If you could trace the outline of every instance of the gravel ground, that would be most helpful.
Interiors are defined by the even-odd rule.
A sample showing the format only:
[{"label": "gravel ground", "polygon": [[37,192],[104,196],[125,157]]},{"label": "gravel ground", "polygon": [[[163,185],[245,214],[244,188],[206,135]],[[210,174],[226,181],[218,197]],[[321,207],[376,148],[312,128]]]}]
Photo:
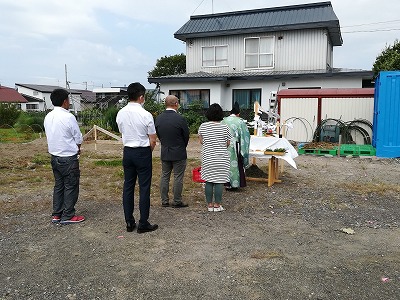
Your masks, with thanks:
[{"label": "gravel ground", "polygon": [[[185,181],[184,199],[191,206],[182,209],[162,208],[159,198],[159,145],[154,153],[154,170],[150,221],[160,225],[157,231],[143,234],[125,232],[121,202],[122,167],[96,164],[121,158],[121,145],[98,145],[96,152],[93,144],[84,144],[81,159],[82,179],[77,211],[88,217],[84,223],[65,226],[50,224],[52,186],[53,180],[44,138],[26,144],[0,144],[0,239],[1,243],[0,282],[0,299],[289,299],[399,299],[400,291],[400,185],[400,161],[395,159],[301,156],[295,159],[298,169],[285,165],[281,183],[268,188],[264,182],[248,182],[248,186],[237,192],[224,191],[223,202],[226,211],[221,213],[208,213],[205,207],[202,184],[191,182],[191,169],[199,165],[199,143],[193,138],[188,148],[190,158]],[[257,160],[257,166],[266,172],[266,161]]]}]

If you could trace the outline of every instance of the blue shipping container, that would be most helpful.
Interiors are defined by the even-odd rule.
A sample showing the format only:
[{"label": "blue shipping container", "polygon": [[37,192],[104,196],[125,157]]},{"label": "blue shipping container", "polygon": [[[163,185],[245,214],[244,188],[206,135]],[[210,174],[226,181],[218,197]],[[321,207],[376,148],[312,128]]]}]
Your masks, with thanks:
[{"label": "blue shipping container", "polygon": [[378,157],[391,158],[400,157],[400,71],[382,71],[377,78],[375,84],[374,106],[373,125],[373,135],[372,144],[376,149],[376,156]]}]

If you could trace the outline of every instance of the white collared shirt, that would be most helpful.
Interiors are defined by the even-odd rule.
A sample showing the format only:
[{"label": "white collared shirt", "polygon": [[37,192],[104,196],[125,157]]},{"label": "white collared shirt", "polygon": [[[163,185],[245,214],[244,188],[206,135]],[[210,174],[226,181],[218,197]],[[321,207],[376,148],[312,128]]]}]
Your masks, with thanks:
[{"label": "white collared shirt", "polygon": [[83,140],[82,135],[77,122],[75,116],[65,109],[61,107],[56,106],[52,111],[47,114],[44,120],[44,125],[47,139],[48,147],[48,152],[53,155],[58,156],[65,157],[72,156],[78,153],[78,145],[82,144]]},{"label": "white collared shirt", "polygon": [[119,130],[122,135],[122,141],[124,146],[136,148],[137,147],[146,147],[150,146],[149,135],[156,134],[155,126],[154,121],[152,114],[144,109],[139,103],[130,102],[119,111],[117,115],[116,120]]}]

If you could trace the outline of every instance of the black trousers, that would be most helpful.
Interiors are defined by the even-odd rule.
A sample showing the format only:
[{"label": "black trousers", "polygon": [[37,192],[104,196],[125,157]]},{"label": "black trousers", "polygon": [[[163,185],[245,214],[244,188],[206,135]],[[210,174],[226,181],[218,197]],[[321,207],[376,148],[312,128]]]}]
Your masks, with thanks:
[{"label": "black trousers", "polygon": [[152,153],[150,147],[137,147],[139,148],[124,147],[123,154],[124,181],[123,192],[123,205],[125,220],[127,222],[135,222],[135,219],[133,215],[134,209],[134,194],[136,181],[138,178],[139,188],[139,206],[140,216],[139,225],[149,225],[148,221],[150,209],[150,192],[152,173]]},{"label": "black trousers", "polygon": [[62,220],[70,220],[75,214],[75,205],[78,199],[79,191],[79,184],[80,176],[79,161],[77,155],[66,157],[52,156],[51,157],[51,162],[55,183],[53,193],[53,211],[52,215],[60,216]]}]

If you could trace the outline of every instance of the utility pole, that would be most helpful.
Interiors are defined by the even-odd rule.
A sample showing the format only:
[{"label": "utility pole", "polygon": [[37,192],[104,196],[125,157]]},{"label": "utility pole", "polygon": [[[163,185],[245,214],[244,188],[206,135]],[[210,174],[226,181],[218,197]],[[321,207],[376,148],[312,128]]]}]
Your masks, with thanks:
[{"label": "utility pole", "polygon": [[65,63],[65,81],[66,79],[65,83],[66,85],[64,86],[68,89],[69,88],[68,85],[69,87],[67,76],[67,66]]}]

